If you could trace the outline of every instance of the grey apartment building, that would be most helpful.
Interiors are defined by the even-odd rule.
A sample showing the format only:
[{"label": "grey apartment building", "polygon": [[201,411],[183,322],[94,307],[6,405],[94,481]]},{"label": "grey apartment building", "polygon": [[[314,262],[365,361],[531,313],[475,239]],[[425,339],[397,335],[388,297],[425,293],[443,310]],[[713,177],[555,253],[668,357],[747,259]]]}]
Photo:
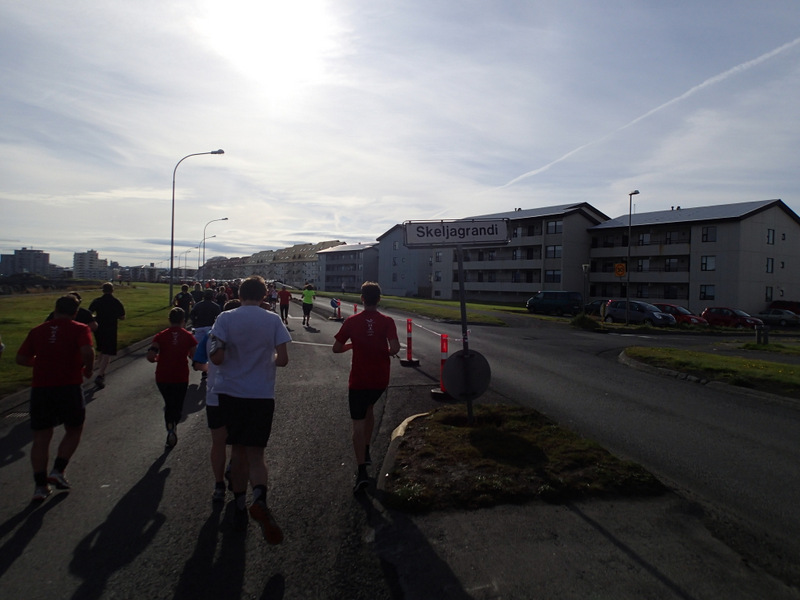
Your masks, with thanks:
[{"label": "grey apartment building", "polygon": [[[774,300],[800,300],[800,218],[782,201],[778,199],[693,208],[674,207],[670,210],[630,215],[631,243],[628,247],[628,214],[590,227],[588,233],[591,237],[589,285],[591,298],[626,297],[626,284],[630,298],[683,305],[698,314],[707,306],[730,306],[756,314]],[[627,273],[621,277],[615,273],[615,264],[627,262],[628,253],[630,257]]]},{"label": "grey apartment building", "polygon": [[[591,238],[587,233],[588,229],[608,220],[607,216],[587,203],[579,203],[531,209],[517,209],[513,211],[470,217],[474,219],[509,219],[510,242],[506,245],[495,247],[465,248],[463,258],[465,296],[467,300],[480,301],[521,302],[540,290],[564,290],[584,292],[588,285],[588,267]],[[454,249],[443,248],[430,251],[432,298],[449,299],[458,298],[459,289],[457,259]]]}]

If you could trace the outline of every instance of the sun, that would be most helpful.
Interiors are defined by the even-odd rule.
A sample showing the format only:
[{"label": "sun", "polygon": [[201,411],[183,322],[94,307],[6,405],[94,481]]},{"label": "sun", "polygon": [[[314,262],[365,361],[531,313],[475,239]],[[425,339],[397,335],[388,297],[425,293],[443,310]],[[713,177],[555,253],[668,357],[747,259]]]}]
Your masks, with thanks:
[{"label": "sun", "polygon": [[326,80],[327,66],[336,53],[339,26],[328,9],[326,0],[305,0],[301,2],[282,0],[216,0],[205,4],[201,14],[193,23],[196,31],[206,39],[212,48],[248,77],[256,81],[259,86],[274,99],[288,99],[304,86],[318,84]]}]

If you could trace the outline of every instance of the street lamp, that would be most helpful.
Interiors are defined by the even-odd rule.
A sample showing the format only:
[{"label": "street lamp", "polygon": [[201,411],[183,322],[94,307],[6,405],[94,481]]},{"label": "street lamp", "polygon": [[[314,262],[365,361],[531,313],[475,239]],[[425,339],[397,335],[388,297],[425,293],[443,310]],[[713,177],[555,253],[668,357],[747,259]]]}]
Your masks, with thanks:
[{"label": "street lamp", "polygon": [[193,156],[212,154],[224,154],[224,150],[219,149],[214,151],[189,154],[178,161],[173,171],[172,186],[172,203],[171,226],[171,240],[170,263],[170,274],[169,297],[168,304],[171,305],[173,298],[174,264],[174,237],[175,215],[175,184],[176,172],[179,165],[186,159]]},{"label": "street lamp", "polygon": [[630,271],[631,251],[632,229],[632,196],[640,194],[639,190],[634,190],[629,193],[629,209],[628,232],[627,257],[626,266],[626,271],[627,275],[626,280],[626,325],[629,324],[630,302]]},{"label": "street lamp", "polygon": [[[204,244],[206,239],[211,239],[217,237],[216,235],[211,235],[213,236],[208,236],[203,238],[198,246],[198,279],[200,279],[201,256],[200,248],[204,248]],[[204,269],[204,265],[203,263],[203,267]]]},{"label": "street lamp", "polygon": [[205,243],[206,239],[209,239],[217,236],[211,236],[208,238],[206,236],[206,229],[209,224],[218,221],[223,221],[229,218],[225,217],[223,218],[215,219],[210,221],[204,226],[203,241],[203,270],[204,268],[203,274],[203,278],[202,283],[205,284],[205,268],[204,270],[205,262],[205,250],[206,246]]}]

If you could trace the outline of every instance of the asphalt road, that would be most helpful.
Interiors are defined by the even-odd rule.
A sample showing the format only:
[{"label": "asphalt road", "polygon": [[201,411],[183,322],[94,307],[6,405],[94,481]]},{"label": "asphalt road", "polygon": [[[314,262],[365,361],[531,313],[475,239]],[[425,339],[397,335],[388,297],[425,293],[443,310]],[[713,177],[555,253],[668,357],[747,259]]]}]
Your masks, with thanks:
[{"label": "asphalt road", "polygon": [[[350,355],[333,355],[329,348],[339,323],[326,320],[331,311],[320,304],[308,329],[291,320],[290,366],[278,371],[276,423],[267,453],[271,471],[269,501],[287,538],[280,547],[268,547],[253,525],[245,536],[229,529],[226,509],[212,507],[210,496],[213,484],[207,458],[209,444],[198,374],[194,374],[176,449],[165,453],[160,396],[154,384],[153,368],[139,351],[117,361],[107,379],[108,387],[90,396],[84,440],[67,472],[75,488],[69,493],[55,494],[40,508],[28,505],[33,488],[28,461],[30,434],[25,414],[9,415],[0,422],[0,483],[0,595],[4,598],[339,598],[402,598],[397,572],[371,550],[381,509],[369,498],[355,498],[351,492],[354,471],[346,405],[346,384]],[[798,576],[800,523],[793,509],[800,501],[797,476],[798,405],[771,401],[643,373],[618,364],[619,350],[630,344],[686,344],[687,337],[628,338],[577,331],[522,316],[510,328],[471,326],[470,346],[487,356],[493,370],[491,396],[536,408],[621,455],[637,460],[708,510],[711,525],[742,554],[786,579]],[[426,395],[438,383],[441,332],[451,335],[450,353],[460,348],[460,325],[414,320],[414,358],[421,360],[419,369],[393,367],[391,394]],[[398,330],[404,339],[404,317],[398,317]],[[703,339],[693,338],[688,343],[702,346]]]}]

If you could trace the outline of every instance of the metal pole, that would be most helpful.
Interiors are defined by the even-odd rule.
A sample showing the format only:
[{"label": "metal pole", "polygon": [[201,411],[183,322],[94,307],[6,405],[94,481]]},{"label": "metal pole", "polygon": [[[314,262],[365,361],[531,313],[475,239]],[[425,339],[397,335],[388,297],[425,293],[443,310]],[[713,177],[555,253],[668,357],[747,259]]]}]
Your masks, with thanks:
[{"label": "metal pole", "polygon": [[224,150],[219,149],[214,151],[189,154],[180,159],[173,170],[172,185],[172,198],[171,221],[171,239],[170,262],[169,287],[169,294],[168,305],[172,305],[173,295],[174,269],[174,240],[175,218],[175,194],[176,172],[179,165],[186,159],[193,156],[212,154],[224,154]]},{"label": "metal pole", "polygon": [[628,232],[627,257],[626,264],[626,314],[625,320],[626,325],[629,324],[630,305],[630,274],[631,270],[630,267],[632,235],[632,196],[639,194],[639,190],[634,190],[629,193],[629,209]]},{"label": "metal pole", "polygon": [[229,220],[225,217],[223,218],[215,219],[210,221],[204,226],[203,239],[202,244],[203,242],[203,276],[202,283],[205,284],[205,262],[206,258],[205,253],[206,243],[205,245],[206,240],[217,236],[214,235],[209,238],[206,237],[206,230],[209,224],[218,221]]}]

